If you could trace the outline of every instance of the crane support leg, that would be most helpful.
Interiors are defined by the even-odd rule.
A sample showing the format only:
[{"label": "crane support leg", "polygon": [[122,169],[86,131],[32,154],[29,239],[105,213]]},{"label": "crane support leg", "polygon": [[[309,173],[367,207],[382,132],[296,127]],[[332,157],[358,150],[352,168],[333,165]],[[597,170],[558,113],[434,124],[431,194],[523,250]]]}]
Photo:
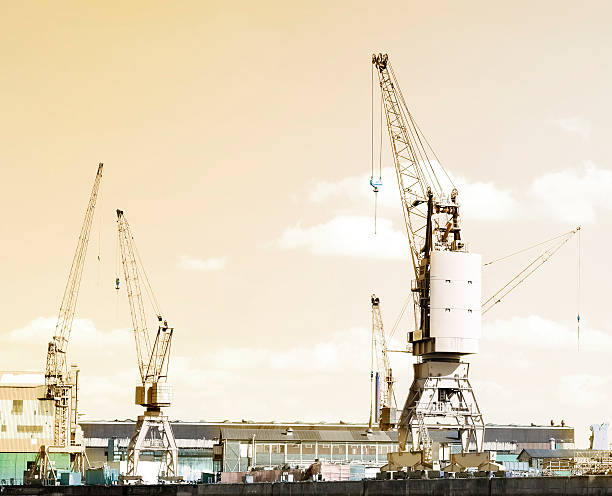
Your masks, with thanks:
[{"label": "crane support leg", "polygon": [[[127,459],[127,470],[126,479],[139,478],[138,473],[138,464],[141,451],[160,451],[163,453],[162,458],[162,477],[166,479],[176,478],[178,470],[178,449],[174,435],[169,421],[167,416],[159,415],[155,412],[145,412],[145,415],[139,416],[136,424],[135,429],[128,446]],[[147,436],[149,433],[154,434],[156,430],[157,436]]]},{"label": "crane support leg", "polygon": [[[444,361],[438,359],[425,361],[414,365],[414,379],[398,425],[400,453],[389,453],[389,469],[407,467],[417,469],[422,466],[431,466],[433,461],[432,442],[428,430],[441,428],[457,431],[462,444],[462,460],[457,460],[457,465],[479,461],[476,466],[490,462],[489,458],[480,460],[478,456],[483,453],[485,424],[468,377],[469,365],[458,360]],[[406,451],[410,435],[410,452]],[[398,464],[411,461],[412,466]],[[471,447],[475,448],[475,452],[469,453]]]}]

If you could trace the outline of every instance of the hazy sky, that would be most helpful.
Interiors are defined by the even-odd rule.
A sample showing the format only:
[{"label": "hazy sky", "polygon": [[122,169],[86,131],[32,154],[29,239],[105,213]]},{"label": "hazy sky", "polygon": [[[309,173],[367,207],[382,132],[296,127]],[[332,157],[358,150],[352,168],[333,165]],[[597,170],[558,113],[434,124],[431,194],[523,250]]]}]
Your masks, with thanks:
[{"label": "hazy sky", "polygon": [[[371,2],[3,2],[0,22],[1,100],[0,145],[3,191],[0,201],[3,221],[0,350],[0,368],[41,371],[98,161],[105,167],[71,343],[71,359],[82,367],[82,409],[89,419],[135,418],[140,410],[131,400],[138,377],[126,295],[113,289],[117,266],[115,208],[124,209],[165,316],[176,329],[170,380],[177,394],[169,415],[187,420],[364,420],[368,419],[370,294],[377,292],[389,331],[409,293],[411,275],[396,185],[386,180],[380,192],[379,233],[374,237],[370,185],[370,84],[372,52],[388,52],[411,110],[459,187],[464,219],[464,236],[486,261],[582,225],[583,260],[581,350],[577,351],[576,239],[485,318],[481,353],[470,358],[473,384],[487,423],[548,423],[552,418],[575,426],[579,443],[586,444],[589,424],[612,419],[610,400],[612,331],[608,314],[612,195],[612,152],[609,146],[612,80],[610,2],[387,2],[384,7]],[[484,272],[484,294],[498,288],[529,259],[529,254]],[[393,355],[398,401],[402,406],[411,378],[411,358]],[[405,319],[394,336],[394,346],[403,347],[411,319]],[[387,151],[383,165],[392,165]]]}]

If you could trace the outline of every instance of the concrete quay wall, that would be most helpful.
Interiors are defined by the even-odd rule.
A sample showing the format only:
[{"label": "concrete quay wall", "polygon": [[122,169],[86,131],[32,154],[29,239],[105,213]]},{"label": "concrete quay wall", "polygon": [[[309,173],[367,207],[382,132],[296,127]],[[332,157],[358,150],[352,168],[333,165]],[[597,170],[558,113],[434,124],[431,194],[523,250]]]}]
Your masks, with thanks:
[{"label": "concrete quay wall", "polygon": [[42,487],[20,486],[5,486],[0,488],[0,496],[503,496],[545,496],[549,495],[574,496],[612,495],[612,476],[585,476],[580,477],[502,478],[493,478],[422,480],[411,479],[407,480],[332,482],[263,483],[243,484],[165,485],[119,486],[52,486]]}]

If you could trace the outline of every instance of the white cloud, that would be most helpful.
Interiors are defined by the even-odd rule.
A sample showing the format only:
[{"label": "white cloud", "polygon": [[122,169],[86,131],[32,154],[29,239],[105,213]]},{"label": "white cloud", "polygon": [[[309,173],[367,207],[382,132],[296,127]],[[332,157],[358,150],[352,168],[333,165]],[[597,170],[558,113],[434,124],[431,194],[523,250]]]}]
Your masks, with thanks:
[{"label": "white cloud", "polygon": [[400,231],[395,230],[391,221],[383,218],[377,219],[377,232],[375,236],[374,231],[373,219],[365,216],[358,216],[338,215],[325,223],[303,228],[300,224],[286,229],[276,244],[283,249],[295,249],[304,248],[316,255],[331,255],[363,257],[386,259],[404,259],[409,258],[409,246],[406,234]]},{"label": "white cloud", "polygon": [[493,182],[469,182],[465,177],[457,177],[456,182],[457,188],[459,192],[458,201],[461,207],[460,212],[463,217],[475,220],[492,221],[508,220],[516,218],[521,215],[521,207],[520,203],[510,191],[498,188]]},{"label": "white cloud", "polygon": [[[483,339],[503,344],[510,345],[525,349],[555,350],[559,351],[564,350],[572,352],[578,350],[578,336],[576,327],[546,319],[536,315],[524,317],[514,317],[508,320],[496,320],[491,322],[483,321]],[[589,328],[583,325],[580,332],[580,351],[586,352],[607,353],[612,353],[612,334]]]},{"label": "white cloud", "polygon": [[[471,182],[465,177],[455,177],[451,176],[459,192],[459,200],[462,215],[477,220],[506,220],[517,217],[520,212],[520,204],[511,191],[499,188],[492,182],[481,181]],[[321,203],[335,199],[341,198],[366,205],[368,201],[373,202],[373,190],[369,183],[370,177],[367,173],[360,176],[351,176],[335,181],[321,181],[314,183],[310,191],[309,198],[313,203]],[[379,188],[378,199],[380,207],[395,209],[400,212],[400,199],[394,167],[384,167],[381,173],[383,185]],[[450,194],[452,185],[437,162],[433,161],[433,165],[437,170],[437,175],[440,180],[443,190]]]},{"label": "white cloud", "polygon": [[227,257],[222,257],[203,259],[192,258],[184,255],[179,258],[178,266],[184,270],[207,271],[216,271],[224,269],[227,264]]},{"label": "white cloud", "polygon": [[590,122],[583,118],[576,116],[571,117],[558,119],[554,121],[560,128],[570,133],[576,134],[582,137],[583,140],[587,140],[590,136],[591,130],[591,126]]},{"label": "white cloud", "polygon": [[532,183],[529,191],[535,210],[558,221],[576,223],[591,223],[595,222],[598,210],[612,211],[612,171],[597,167],[593,162],[586,162],[582,170],[568,169],[543,175],[535,179]]},{"label": "white cloud", "polygon": [[[602,168],[591,162],[585,162],[581,169],[565,169],[560,171],[547,173],[533,179],[526,192],[518,193],[500,187],[491,181],[472,181],[462,176],[452,178],[459,192],[458,199],[463,217],[471,220],[492,221],[509,220],[528,217],[530,218],[551,219],[560,223],[592,223],[596,221],[599,211],[612,211],[612,170]],[[309,199],[314,203],[320,203],[344,200],[348,207],[371,205],[373,198],[372,189],[369,185],[369,175],[365,174],[360,176],[351,176],[335,181],[320,181],[315,183],[310,190]],[[388,216],[389,210],[400,215],[400,201],[393,167],[385,167],[382,172],[383,185],[379,189],[378,204]],[[447,180],[444,189],[450,191],[450,184]]]},{"label": "white cloud", "polygon": [[[609,391],[610,381],[609,377],[594,374],[580,373],[560,376],[556,384],[556,395],[558,400],[564,407],[571,406],[575,403],[577,398],[580,398],[580,402],[583,408],[596,408],[601,404],[602,398],[608,397]],[[593,421],[600,421],[596,417]]]},{"label": "white cloud", "polygon": [[[74,319],[72,326],[70,338],[70,348],[91,348],[93,343],[97,347],[109,347],[123,345],[130,342],[130,335],[128,331],[124,329],[117,329],[109,332],[105,332],[97,329],[94,323],[89,319]],[[25,343],[46,343],[52,340],[56,328],[57,317],[37,317],[21,328],[12,330],[8,334],[9,340],[14,343],[24,344]]]},{"label": "white cloud", "polygon": [[612,419],[612,409],[609,405],[608,392],[612,384],[607,357],[612,351],[612,331],[590,328],[588,321],[581,321],[579,352],[577,330],[574,320],[557,321],[535,315],[483,322],[483,336],[480,353],[469,357],[472,382],[487,422],[547,423],[551,418],[558,422],[563,418],[568,425],[575,427],[576,447],[587,446],[588,424]]}]

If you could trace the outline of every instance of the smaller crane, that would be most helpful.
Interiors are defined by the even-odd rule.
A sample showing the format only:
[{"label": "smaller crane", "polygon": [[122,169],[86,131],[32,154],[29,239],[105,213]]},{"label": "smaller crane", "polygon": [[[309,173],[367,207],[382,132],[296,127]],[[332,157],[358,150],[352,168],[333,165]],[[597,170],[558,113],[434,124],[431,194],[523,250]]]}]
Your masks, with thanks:
[{"label": "smaller crane", "polygon": [[[388,350],[384,331],[379,298],[373,293],[371,297],[372,313],[372,362],[371,379],[372,405],[369,424],[370,430],[374,421],[378,422],[380,430],[386,431],[394,428],[396,424],[396,412],[397,412],[393,390],[394,380],[388,354]],[[376,362],[376,370],[374,370],[374,362]]]},{"label": "smaller crane", "polygon": [[[174,329],[168,326],[167,321],[162,318],[160,310],[137,252],[128,222],[122,210],[117,210],[118,231],[122,265],[130,308],[136,344],[138,367],[142,385],[136,386],[135,397],[135,404],[145,407],[144,415],[139,416],[128,446],[127,473],[123,480],[142,480],[138,473],[138,464],[141,451],[162,451],[162,463],[161,478],[168,481],[177,481],[182,479],[178,475],[178,447],[168,417],[163,414],[162,408],[170,406],[172,399],[172,388],[167,382],[167,376],[171,344]],[[155,340],[151,346],[140,284],[141,275],[159,323]]]}]

